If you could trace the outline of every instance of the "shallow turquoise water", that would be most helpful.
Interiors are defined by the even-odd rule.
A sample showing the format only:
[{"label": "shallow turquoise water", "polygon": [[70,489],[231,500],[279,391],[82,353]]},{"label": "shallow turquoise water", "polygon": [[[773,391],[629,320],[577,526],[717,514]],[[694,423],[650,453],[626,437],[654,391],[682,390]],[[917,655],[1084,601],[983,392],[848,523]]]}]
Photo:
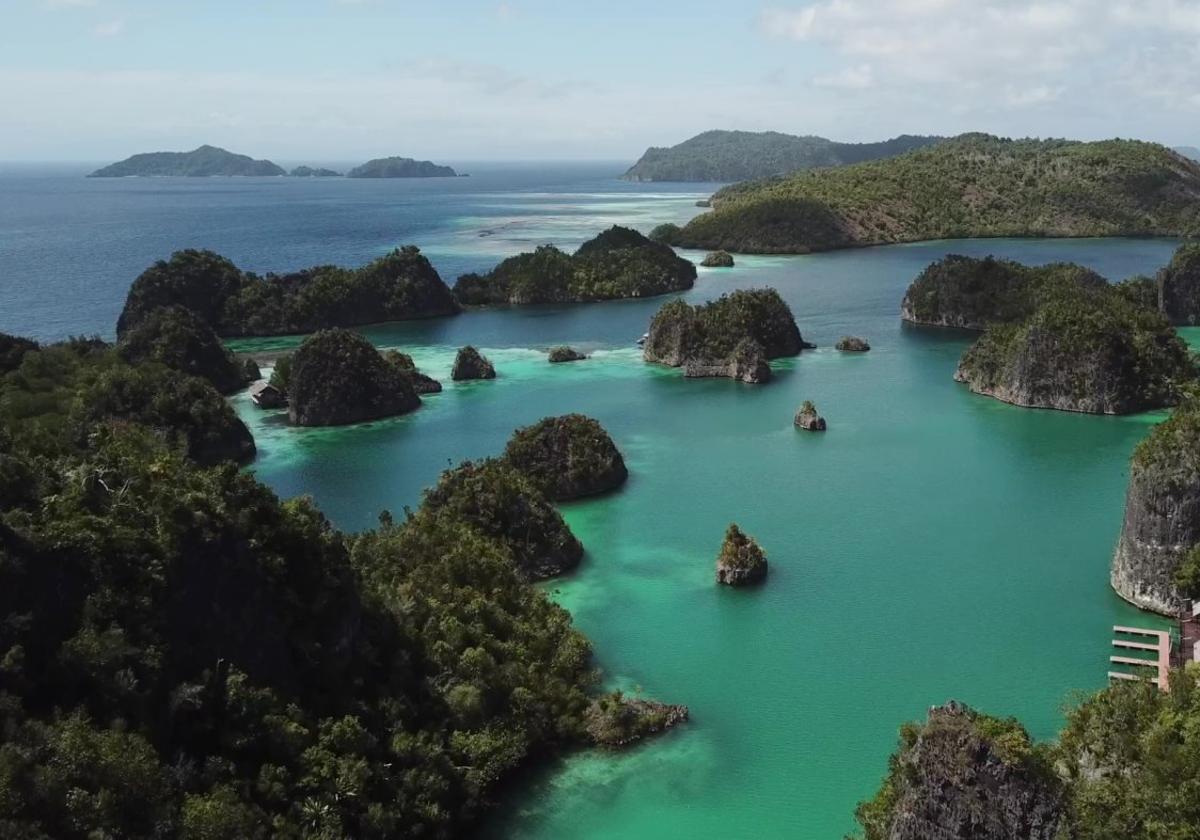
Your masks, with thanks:
[{"label": "shallow turquoise water", "polygon": [[[365,331],[378,345],[403,347],[448,388],[407,417],[347,429],[301,431],[239,403],[261,446],[257,474],[284,495],[308,493],[344,528],[368,527],[381,509],[412,505],[450,462],[499,452],[513,428],[551,414],[580,410],[601,420],[626,454],[632,478],[618,494],[564,508],[589,553],[579,572],[548,587],[595,643],[597,660],[611,683],[692,707],[692,724],[629,754],[579,753],[533,775],[503,802],[490,832],[513,838],[837,838],[853,827],[853,807],[877,787],[901,723],[952,697],[1022,719],[1039,738],[1053,735],[1071,693],[1104,685],[1112,623],[1155,623],[1115,598],[1107,586],[1107,567],[1119,526],[1130,451],[1158,417],[1106,418],[1019,409],[970,394],[950,378],[969,335],[903,327],[896,314],[905,287],[922,266],[946,252],[995,253],[1031,262],[1079,260],[1114,278],[1155,270],[1169,259],[1175,243],[1160,241],[992,241],[933,243],[791,258],[741,258],[732,271],[703,271],[688,299],[699,301],[736,287],[769,285],[780,289],[818,350],[776,363],[777,380],[761,388],[725,381],[684,381],[677,371],[646,366],[632,344],[663,300],[471,313],[437,322],[391,325]],[[733,519],[758,538],[771,557],[771,579],[757,592],[727,591],[713,585],[713,563],[724,528]],[[454,348],[471,341],[495,361],[500,379],[454,386],[447,376]],[[814,399],[831,428],[823,435],[797,433],[791,415],[803,399]],[[563,341],[597,352],[588,362],[551,366],[543,348]],[[843,333],[866,336],[874,348],[866,355],[838,354],[830,346]]]}]

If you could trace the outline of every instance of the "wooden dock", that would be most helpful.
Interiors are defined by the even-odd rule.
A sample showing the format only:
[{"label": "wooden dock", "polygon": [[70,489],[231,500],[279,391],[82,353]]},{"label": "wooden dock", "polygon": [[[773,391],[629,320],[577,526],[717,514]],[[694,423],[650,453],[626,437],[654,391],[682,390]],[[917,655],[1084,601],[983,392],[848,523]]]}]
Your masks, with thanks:
[{"label": "wooden dock", "polygon": [[[1112,630],[1119,637],[1112,640],[1113,646],[1124,651],[1152,653],[1154,657],[1118,655],[1110,655],[1110,662],[1115,665],[1125,666],[1135,671],[1108,671],[1109,680],[1151,681],[1162,691],[1169,691],[1169,677],[1171,666],[1171,637],[1169,632],[1116,625]],[[1154,669],[1154,676],[1148,676],[1136,671],[1147,668]],[[1139,640],[1121,637],[1136,636]]]}]

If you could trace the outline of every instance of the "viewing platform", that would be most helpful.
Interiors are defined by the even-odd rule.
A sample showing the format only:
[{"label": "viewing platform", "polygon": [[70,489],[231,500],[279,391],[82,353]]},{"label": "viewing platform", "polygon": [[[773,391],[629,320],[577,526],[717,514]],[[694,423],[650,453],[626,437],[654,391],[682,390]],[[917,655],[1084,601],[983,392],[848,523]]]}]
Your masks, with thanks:
[{"label": "viewing platform", "polygon": [[[1137,656],[1115,655],[1110,656],[1110,662],[1115,665],[1125,666],[1136,670],[1130,671],[1108,671],[1109,680],[1149,681],[1153,683],[1162,691],[1169,691],[1169,676],[1171,665],[1171,637],[1169,632],[1115,625],[1112,631],[1119,636],[1113,639],[1112,643],[1114,647],[1133,652],[1138,651],[1154,655],[1152,656]],[[1153,669],[1155,675],[1149,676],[1144,671],[1138,673],[1141,669]],[[1137,636],[1139,640],[1124,637]]]}]

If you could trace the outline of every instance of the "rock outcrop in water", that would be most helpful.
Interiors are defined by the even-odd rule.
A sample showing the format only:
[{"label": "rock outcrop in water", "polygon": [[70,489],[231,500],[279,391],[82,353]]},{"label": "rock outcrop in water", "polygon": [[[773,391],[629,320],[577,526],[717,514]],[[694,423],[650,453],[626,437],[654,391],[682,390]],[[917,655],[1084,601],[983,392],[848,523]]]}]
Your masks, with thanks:
[{"label": "rock outcrop in water", "polygon": [[550,349],[548,355],[548,360],[552,363],[561,363],[584,360],[588,359],[587,355],[583,354],[568,346],[558,346]]},{"label": "rock outcrop in water", "polygon": [[623,457],[607,432],[598,421],[579,413],[557,417],[548,417],[535,424],[516,430],[506,448],[504,458],[548,498],[554,501],[565,501],[611,491],[625,482],[628,472]]},{"label": "rock outcrop in water", "polygon": [[539,580],[559,575],[576,567],[582,559],[583,548],[558,512],[528,478],[504,460],[490,459],[478,462],[466,462],[444,474],[436,486],[424,494],[424,509],[466,523],[488,537],[501,541],[511,553],[517,569],[528,579]]},{"label": "rock outcrop in water", "polygon": [[889,773],[876,798],[859,806],[858,816],[867,840],[1058,840],[1064,817],[1062,786],[1023,728],[1015,721],[990,718],[953,701],[930,710],[926,724],[902,729],[901,746],[891,763]]},{"label": "rock outcrop in water", "polygon": [[411,356],[396,350],[388,350],[384,355],[385,360],[396,368],[408,379],[416,393],[420,395],[439,393],[443,390],[441,383],[418,370]]},{"label": "rock outcrop in water", "polygon": [[789,307],[774,289],[738,290],[708,303],[693,307],[679,299],[664,305],[654,317],[643,350],[644,359],[649,362],[684,368],[687,377],[722,376],[753,383],[767,382],[771,377],[768,359],[797,354],[810,345],[804,342]]},{"label": "rock outcrop in water", "polygon": [[344,425],[407,413],[419,407],[420,400],[408,376],[395,365],[390,363],[363,337],[347,330],[333,329],[318,332],[306,339],[292,356],[288,386],[289,418],[294,425],[311,426]]},{"label": "rock outcrop in water", "polygon": [[452,370],[451,378],[455,381],[494,379],[496,375],[495,369],[491,362],[472,346],[468,345],[458,350]]},{"label": "rock outcrop in water", "polygon": [[651,700],[625,697],[620,691],[599,697],[592,702],[584,714],[585,729],[591,741],[597,745],[613,749],[625,748],[645,739],[663,733],[689,719],[688,706],[667,704]]},{"label": "rock outcrop in water", "polygon": [[549,244],[507,259],[485,274],[465,274],[455,282],[454,293],[463,305],[514,305],[586,302],[655,296],[692,288],[697,274],[692,262],[678,256],[670,246],[655,241],[630,228],[614,226],[585,243],[573,254],[568,254]]},{"label": "rock outcrop in water", "polygon": [[1100,288],[1108,285],[1103,277],[1084,267],[1067,263],[1032,267],[1013,261],[988,257],[981,259],[956,255],[950,255],[929,265],[910,285],[901,303],[901,318],[911,323],[982,331],[991,324],[1011,323],[1029,316],[1043,300],[1057,291],[1081,288]]},{"label": "rock outcrop in water", "polygon": [[705,267],[726,268],[734,267],[734,257],[726,251],[718,250],[707,254],[702,260],[701,265]]},{"label": "rock outcrop in water", "polygon": [[1047,295],[1029,316],[1015,323],[993,325],[962,357],[954,378],[977,392],[1015,405],[1102,414],[1127,414],[1177,403],[1183,388],[1197,377],[1186,345],[1159,313],[1131,302],[1121,291],[1107,286],[1100,288],[1079,288]]},{"label": "rock outcrop in water", "polygon": [[768,563],[765,552],[753,538],[747,535],[735,524],[731,523],[726,532],[716,565],[716,580],[718,584],[733,586],[744,586],[760,583],[765,580],[768,572]]},{"label": "rock outcrop in water", "polygon": [[819,415],[815,406],[811,401],[806,400],[797,412],[794,418],[794,425],[798,428],[808,431],[825,431],[827,427],[825,419]]},{"label": "rock outcrop in water", "polygon": [[1177,615],[1181,604],[1176,574],[1190,550],[1200,542],[1200,402],[1193,398],[1181,405],[1168,420],[1157,426],[1137,448],[1132,458],[1123,524],[1112,564],[1111,583],[1118,594],[1140,607],[1171,615]]},{"label": "rock outcrop in water", "polygon": [[870,346],[866,339],[852,336],[844,336],[835,344],[835,349],[845,352],[869,352]]},{"label": "rock outcrop in water", "polygon": [[1183,245],[1175,254],[1170,264],[1161,271],[1158,279],[1161,307],[1164,314],[1174,324],[1184,326],[1200,326],[1200,243]]}]

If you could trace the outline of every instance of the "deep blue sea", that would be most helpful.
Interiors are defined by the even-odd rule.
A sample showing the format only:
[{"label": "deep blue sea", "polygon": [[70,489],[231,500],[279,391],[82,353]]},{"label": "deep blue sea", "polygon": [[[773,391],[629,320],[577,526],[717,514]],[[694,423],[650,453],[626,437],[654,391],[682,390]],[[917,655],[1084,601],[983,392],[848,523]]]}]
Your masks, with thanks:
[{"label": "deep blue sea", "polygon": [[181,248],[206,248],[218,251],[246,270],[284,272],[318,264],[360,265],[402,244],[418,244],[449,284],[461,273],[488,269],[505,257],[548,241],[571,247],[618,221],[647,229],[662,221],[681,221],[698,212],[693,204],[719,186],[698,184],[648,185],[619,181],[627,162],[535,164],[453,162],[463,178],[359,180],[336,178],[161,178],[87,179],[95,164],[24,165],[0,164],[0,331],[50,340],[76,334],[97,334],[110,339],[129,284],[147,266]]}]

